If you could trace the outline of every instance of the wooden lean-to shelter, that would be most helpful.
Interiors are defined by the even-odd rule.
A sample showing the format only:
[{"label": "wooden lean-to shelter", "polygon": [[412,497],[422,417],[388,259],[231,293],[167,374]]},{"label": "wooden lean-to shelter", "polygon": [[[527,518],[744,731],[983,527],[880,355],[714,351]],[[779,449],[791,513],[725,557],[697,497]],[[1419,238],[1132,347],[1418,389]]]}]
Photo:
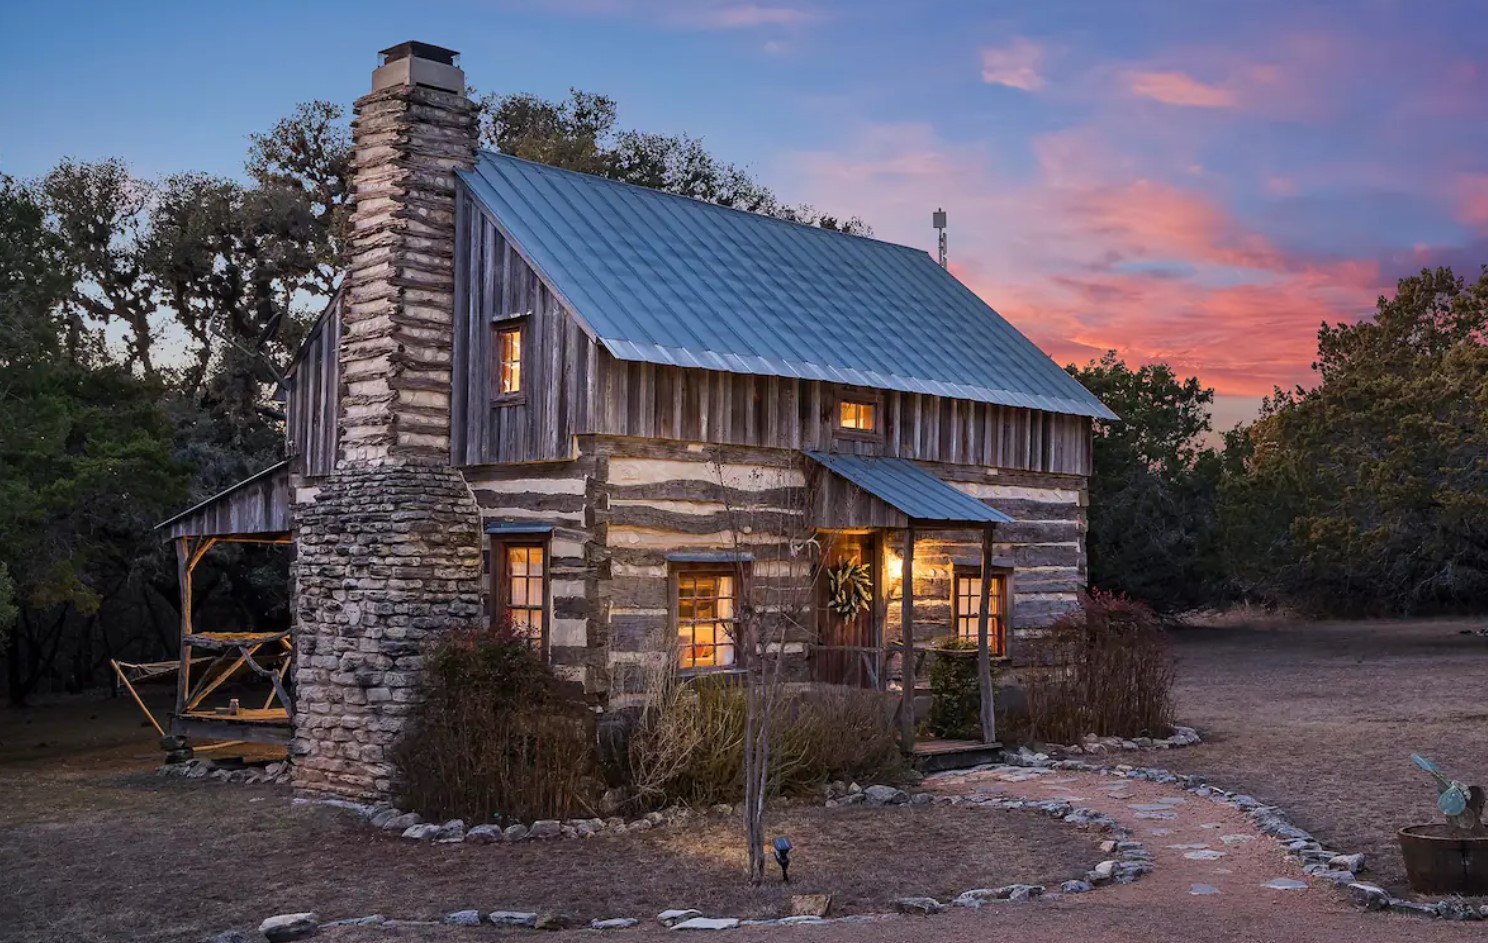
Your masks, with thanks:
[{"label": "wooden lean-to shelter", "polygon": [[[274,743],[289,743],[294,717],[286,680],[293,650],[292,631],[287,627],[273,632],[224,631],[196,624],[193,602],[194,571],[212,547],[226,543],[291,544],[289,464],[282,461],[156,526],[176,548],[180,592],[181,630],[176,699],[169,726],[170,735],[194,738]],[[266,679],[270,691],[259,706],[214,702],[213,698],[226,684],[245,672]]]}]

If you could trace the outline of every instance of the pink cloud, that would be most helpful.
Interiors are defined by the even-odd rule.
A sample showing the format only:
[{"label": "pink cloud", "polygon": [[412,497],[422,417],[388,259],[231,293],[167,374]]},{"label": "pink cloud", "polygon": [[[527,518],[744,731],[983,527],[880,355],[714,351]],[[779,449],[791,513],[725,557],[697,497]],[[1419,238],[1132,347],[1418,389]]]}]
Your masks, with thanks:
[{"label": "pink cloud", "polygon": [[1171,105],[1210,108],[1234,108],[1238,103],[1237,94],[1231,89],[1205,83],[1182,72],[1174,71],[1137,71],[1127,75],[1128,90],[1133,95]]},{"label": "pink cloud", "polygon": [[864,215],[882,238],[931,248],[930,209],[947,208],[952,271],[1058,361],[1082,363],[1113,348],[1135,363],[1162,360],[1231,396],[1253,400],[1279,386],[1308,383],[1319,323],[1365,317],[1383,287],[1381,273],[1373,260],[1317,261],[1288,252],[1226,210],[1213,193],[1154,177],[1090,127],[1039,138],[1033,174],[1000,168],[996,151],[986,146],[943,142],[927,125],[869,126],[837,152],[798,155],[792,166],[801,191],[819,205]]},{"label": "pink cloud", "polygon": [[1019,37],[1006,46],[981,49],[981,72],[983,81],[988,84],[1000,85],[1027,91],[1036,91],[1042,88],[1045,82],[1042,72],[1045,51],[1043,47],[1025,38]]},{"label": "pink cloud", "polygon": [[1461,177],[1457,185],[1455,195],[1456,215],[1461,221],[1469,225],[1488,229],[1488,174],[1472,174]]}]

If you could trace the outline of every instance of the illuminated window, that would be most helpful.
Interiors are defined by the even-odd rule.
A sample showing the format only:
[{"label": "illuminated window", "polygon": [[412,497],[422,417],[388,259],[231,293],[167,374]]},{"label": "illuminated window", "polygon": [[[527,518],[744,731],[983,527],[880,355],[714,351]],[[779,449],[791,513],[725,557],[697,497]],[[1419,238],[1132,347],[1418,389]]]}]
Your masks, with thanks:
[{"label": "illuminated window", "polygon": [[685,670],[725,668],[734,665],[736,658],[734,639],[737,579],[735,574],[715,569],[684,569],[676,575],[676,609],[678,644],[678,667]]},{"label": "illuminated window", "polygon": [[507,397],[518,395],[522,392],[522,362],[524,329],[520,326],[515,326],[498,330],[498,396]]},{"label": "illuminated window", "polygon": [[876,431],[876,404],[871,402],[842,399],[839,405],[839,427],[846,430],[869,432]]},{"label": "illuminated window", "polygon": [[[978,618],[980,611],[981,578],[978,567],[957,567],[955,573],[953,599],[953,615],[956,634],[959,639],[975,644],[978,639]],[[993,573],[989,589],[988,639],[991,654],[1005,655],[1007,574]]]},{"label": "illuminated window", "polygon": [[546,549],[545,544],[505,542],[497,545],[496,622],[498,626],[509,624],[513,630],[539,648],[543,647],[546,625],[547,582]]}]

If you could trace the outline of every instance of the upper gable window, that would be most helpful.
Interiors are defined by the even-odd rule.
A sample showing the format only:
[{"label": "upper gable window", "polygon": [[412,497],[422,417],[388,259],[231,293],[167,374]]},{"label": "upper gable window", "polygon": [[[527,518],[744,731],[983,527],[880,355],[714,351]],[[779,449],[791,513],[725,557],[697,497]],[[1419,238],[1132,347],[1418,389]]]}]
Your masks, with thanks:
[{"label": "upper gable window", "polygon": [[501,327],[497,331],[497,381],[495,394],[497,399],[510,401],[520,398],[524,391],[523,382],[523,358],[526,336],[526,327],[524,323]]},{"label": "upper gable window", "polygon": [[839,429],[856,432],[873,433],[877,431],[877,402],[844,398],[839,403],[838,424]]}]

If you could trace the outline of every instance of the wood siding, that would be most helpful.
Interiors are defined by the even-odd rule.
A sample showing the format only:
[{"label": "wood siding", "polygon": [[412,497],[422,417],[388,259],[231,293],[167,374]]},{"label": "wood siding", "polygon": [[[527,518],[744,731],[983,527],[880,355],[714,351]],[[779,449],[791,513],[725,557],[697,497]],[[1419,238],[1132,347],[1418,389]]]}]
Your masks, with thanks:
[{"label": "wood siding", "polygon": [[[452,460],[458,465],[540,461],[573,458],[573,434],[588,425],[596,347],[549,289],[500,232],[491,216],[461,187],[457,201],[456,305],[451,434]],[[494,404],[494,335],[496,323],[523,322],[522,395],[517,402]]]},{"label": "wood siding", "polygon": [[338,347],[341,333],[341,296],[339,292],[307,336],[288,373],[289,385],[286,428],[288,453],[295,473],[308,477],[319,477],[330,473],[335,467],[339,438],[338,413],[341,395]]},{"label": "wood siding", "polygon": [[[581,430],[604,434],[725,444],[817,450],[1088,476],[1090,468],[1090,422],[1088,418],[898,391],[868,391],[826,382],[725,373],[620,361],[600,351],[593,428]],[[842,434],[837,428],[836,407],[840,397],[856,395],[882,398],[877,409],[880,435]]]}]

